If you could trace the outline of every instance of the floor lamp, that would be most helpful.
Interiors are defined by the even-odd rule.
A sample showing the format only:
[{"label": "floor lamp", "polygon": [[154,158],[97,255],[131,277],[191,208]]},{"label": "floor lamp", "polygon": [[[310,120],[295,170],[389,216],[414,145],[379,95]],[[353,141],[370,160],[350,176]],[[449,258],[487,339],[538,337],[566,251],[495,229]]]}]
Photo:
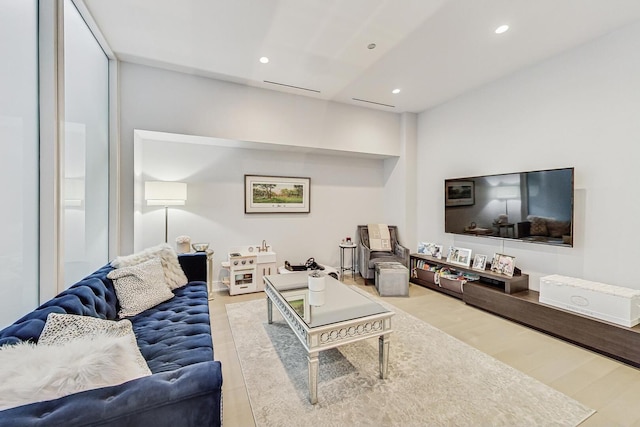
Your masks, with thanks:
[{"label": "floor lamp", "polygon": [[168,206],[185,205],[187,198],[187,184],[178,182],[156,181],[145,182],[145,199],[148,206],[164,206],[165,210],[165,243],[168,243]]},{"label": "floor lamp", "polygon": [[508,200],[513,199],[517,199],[519,196],[519,186],[503,186],[497,188],[497,199],[505,201],[505,214],[508,218]]}]

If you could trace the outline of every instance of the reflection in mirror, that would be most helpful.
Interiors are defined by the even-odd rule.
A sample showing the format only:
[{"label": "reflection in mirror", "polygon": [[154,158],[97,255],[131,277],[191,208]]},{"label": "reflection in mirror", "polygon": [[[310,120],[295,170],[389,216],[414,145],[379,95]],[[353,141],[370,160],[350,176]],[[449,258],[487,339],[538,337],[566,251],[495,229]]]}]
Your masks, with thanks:
[{"label": "reflection in mirror", "polygon": [[573,168],[558,169],[452,179],[445,180],[445,229],[447,233],[497,237],[531,242],[564,246],[573,246]]}]

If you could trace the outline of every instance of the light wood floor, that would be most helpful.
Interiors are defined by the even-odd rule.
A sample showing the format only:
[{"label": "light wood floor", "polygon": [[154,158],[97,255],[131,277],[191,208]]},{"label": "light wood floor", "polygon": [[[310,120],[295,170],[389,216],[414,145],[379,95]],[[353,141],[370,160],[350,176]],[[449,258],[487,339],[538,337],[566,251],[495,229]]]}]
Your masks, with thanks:
[{"label": "light wood floor", "polygon": [[[469,306],[454,298],[411,284],[409,298],[385,298],[386,301],[478,349],[562,392],[597,411],[594,415],[580,425],[585,427],[600,426],[640,426],[640,370]],[[225,427],[254,427],[253,417],[224,304],[266,298],[264,293],[230,296],[225,292],[217,292],[210,304],[215,359],[222,361],[223,373],[223,417]],[[365,285],[363,279],[358,277],[355,281],[346,278],[345,283],[357,286],[377,296],[374,286]]]}]

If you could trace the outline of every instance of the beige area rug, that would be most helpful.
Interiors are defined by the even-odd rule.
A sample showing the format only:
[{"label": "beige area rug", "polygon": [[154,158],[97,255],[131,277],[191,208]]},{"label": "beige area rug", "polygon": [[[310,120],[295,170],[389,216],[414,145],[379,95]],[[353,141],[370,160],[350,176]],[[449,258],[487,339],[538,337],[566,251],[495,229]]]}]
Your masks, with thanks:
[{"label": "beige area rug", "polygon": [[307,359],[302,345],[274,307],[274,324],[268,325],[266,300],[226,304],[227,313],[257,426],[563,426],[576,426],[595,412],[571,398],[483,353],[377,298],[380,303],[397,313],[393,316],[388,380],[379,380],[377,339],[358,342],[320,353],[318,404],[310,405],[308,398]]}]

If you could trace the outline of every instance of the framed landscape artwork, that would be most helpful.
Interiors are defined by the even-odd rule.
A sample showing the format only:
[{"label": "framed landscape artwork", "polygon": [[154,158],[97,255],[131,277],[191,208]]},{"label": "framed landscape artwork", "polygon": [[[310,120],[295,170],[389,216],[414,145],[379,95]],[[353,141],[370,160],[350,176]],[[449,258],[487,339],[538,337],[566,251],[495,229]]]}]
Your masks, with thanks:
[{"label": "framed landscape artwork", "polygon": [[245,213],[310,213],[310,178],[270,176],[249,175],[245,175]]},{"label": "framed landscape artwork", "polygon": [[474,205],[475,201],[475,190],[474,181],[451,181],[447,180],[445,183],[445,206],[465,206]]}]

